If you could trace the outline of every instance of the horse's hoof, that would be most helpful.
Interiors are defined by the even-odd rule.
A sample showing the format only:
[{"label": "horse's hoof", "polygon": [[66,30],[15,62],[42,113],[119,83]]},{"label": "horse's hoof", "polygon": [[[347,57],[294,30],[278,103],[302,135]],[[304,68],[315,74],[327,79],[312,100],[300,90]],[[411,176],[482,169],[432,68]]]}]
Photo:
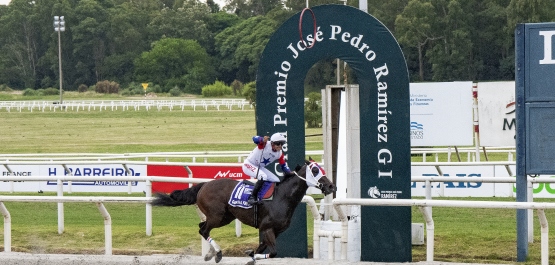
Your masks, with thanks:
[{"label": "horse's hoof", "polygon": [[221,249],[220,252],[219,250],[216,254],[216,258],[215,259],[216,263],[219,263],[221,260],[223,256],[222,253]]},{"label": "horse's hoof", "polygon": [[204,260],[207,261],[211,260],[215,255],[216,253],[214,248],[212,247],[211,247],[208,253],[205,255]]},{"label": "horse's hoof", "polygon": [[254,251],[252,250],[247,250],[246,249],[245,254],[251,257],[254,257]]},{"label": "horse's hoof", "polygon": [[255,265],[256,261],[254,260],[252,260],[248,262],[247,261],[246,265]]}]

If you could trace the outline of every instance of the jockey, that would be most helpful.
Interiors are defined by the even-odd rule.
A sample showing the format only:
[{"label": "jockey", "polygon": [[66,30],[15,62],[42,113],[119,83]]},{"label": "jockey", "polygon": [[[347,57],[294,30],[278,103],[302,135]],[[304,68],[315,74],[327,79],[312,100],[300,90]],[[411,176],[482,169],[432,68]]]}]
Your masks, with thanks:
[{"label": "jockey", "polygon": [[[279,178],[265,167],[269,164],[279,159],[279,163],[284,174],[290,174],[291,172],[285,161],[282,149],[283,146],[286,142],[286,138],[280,133],[274,133],[271,137],[265,136],[253,136],[253,142],[258,145],[249,155],[245,160],[243,166],[242,165],[243,172],[252,178],[256,178],[261,181],[257,181],[251,194],[248,200],[248,204],[258,204],[258,193],[263,184],[264,181],[276,182],[280,182]],[[271,144],[266,144],[269,139]]]}]

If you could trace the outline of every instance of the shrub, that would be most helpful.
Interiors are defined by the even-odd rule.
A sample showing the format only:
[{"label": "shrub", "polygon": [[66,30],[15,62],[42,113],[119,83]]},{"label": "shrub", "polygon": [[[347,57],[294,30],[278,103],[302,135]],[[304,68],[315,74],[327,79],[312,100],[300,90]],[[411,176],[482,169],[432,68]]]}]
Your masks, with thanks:
[{"label": "shrub", "polygon": [[231,86],[234,95],[240,94],[243,88],[243,83],[238,80],[234,80],[231,84],[230,86]]},{"label": "shrub", "polygon": [[255,81],[247,83],[243,86],[242,95],[254,106],[256,106],[256,83]]},{"label": "shrub", "polygon": [[59,95],[59,89],[54,88],[50,87],[51,88],[47,88],[42,91],[42,95]]},{"label": "shrub", "polygon": [[177,97],[181,95],[182,94],[181,90],[177,87],[175,87],[171,89],[170,90],[169,92],[171,96]]},{"label": "shrub", "polygon": [[111,82],[107,80],[103,80],[96,83],[95,90],[95,92],[99,93],[110,94],[110,93],[115,94],[119,93],[119,89],[120,85],[116,82],[112,81]]},{"label": "shrub", "polygon": [[32,88],[28,88],[24,90],[23,95],[24,96],[37,96],[39,95],[39,91],[31,89]]},{"label": "shrub", "polygon": [[0,85],[0,91],[8,92],[12,92],[12,89],[6,85],[5,84],[1,84],[3,85]]},{"label": "shrub", "polygon": [[211,85],[207,85],[203,87],[202,88],[202,95],[205,97],[216,97],[228,95],[232,95],[232,88],[226,85],[222,82],[220,81],[216,81],[215,83]]},{"label": "shrub", "polygon": [[88,86],[84,84],[82,84],[78,86],[78,91],[79,93],[83,93],[87,91],[88,90]]}]

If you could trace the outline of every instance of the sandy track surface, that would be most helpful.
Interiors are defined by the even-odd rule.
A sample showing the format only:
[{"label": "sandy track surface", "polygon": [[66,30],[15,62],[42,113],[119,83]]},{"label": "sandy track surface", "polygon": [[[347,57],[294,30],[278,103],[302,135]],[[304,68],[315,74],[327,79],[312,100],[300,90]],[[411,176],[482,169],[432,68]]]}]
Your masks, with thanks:
[{"label": "sandy track surface", "polygon": [[[240,265],[245,264],[251,260],[247,257],[225,257],[217,264],[214,260],[204,261],[203,257],[187,255],[151,255],[147,256],[117,255],[90,255],[46,254],[10,253],[0,252],[0,264],[7,265],[99,265],[157,265],[190,264],[198,265],[219,264],[233,264]],[[313,264],[324,265],[328,264],[341,265],[353,264],[370,265],[395,265],[404,264],[427,265],[481,265],[477,263],[461,263],[439,262],[390,263],[364,262],[332,261],[323,261],[310,259],[290,258],[277,258],[266,260],[257,260],[256,265],[274,264],[281,265],[309,265]]]}]

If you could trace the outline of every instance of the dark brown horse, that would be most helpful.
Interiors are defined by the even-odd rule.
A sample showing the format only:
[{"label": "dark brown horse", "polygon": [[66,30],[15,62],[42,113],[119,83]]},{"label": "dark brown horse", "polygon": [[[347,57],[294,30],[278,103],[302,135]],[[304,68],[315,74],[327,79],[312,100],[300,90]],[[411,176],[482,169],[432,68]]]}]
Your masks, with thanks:
[{"label": "dark brown horse", "polygon": [[[174,191],[169,195],[161,193],[156,194],[156,198],[151,204],[157,206],[176,206],[196,204],[206,217],[206,221],[199,223],[201,236],[211,244],[211,250],[205,257],[206,262],[216,255],[216,262],[221,261],[222,255],[220,247],[210,236],[210,231],[215,228],[225,226],[235,219],[239,220],[243,223],[253,227],[259,226],[262,237],[261,242],[255,252],[248,253],[253,259],[246,264],[254,264],[255,260],[275,257],[277,253],[275,241],[278,236],[289,227],[293,213],[305,194],[309,186],[318,187],[326,195],[335,191],[337,187],[325,176],[325,172],[316,162],[308,161],[302,166],[297,166],[296,171],[289,175],[285,176],[284,180],[276,184],[273,199],[265,202],[257,206],[257,216],[255,221],[254,207],[248,209],[233,207],[228,204],[232,192],[238,183],[235,179],[220,179],[199,184],[187,189]],[[269,247],[269,254],[261,254]]]}]

